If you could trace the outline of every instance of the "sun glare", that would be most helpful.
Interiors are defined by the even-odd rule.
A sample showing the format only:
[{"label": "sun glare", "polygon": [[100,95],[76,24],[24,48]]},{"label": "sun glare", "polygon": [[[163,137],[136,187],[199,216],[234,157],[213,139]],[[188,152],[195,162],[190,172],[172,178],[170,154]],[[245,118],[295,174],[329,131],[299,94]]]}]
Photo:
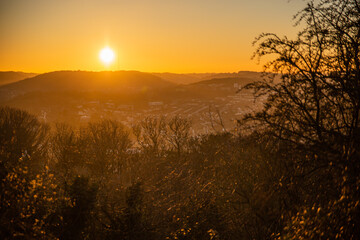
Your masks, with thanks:
[{"label": "sun glare", "polygon": [[113,62],[113,61],[115,57],[114,51],[108,47],[103,48],[100,52],[99,57],[102,62],[106,65],[108,65]]}]

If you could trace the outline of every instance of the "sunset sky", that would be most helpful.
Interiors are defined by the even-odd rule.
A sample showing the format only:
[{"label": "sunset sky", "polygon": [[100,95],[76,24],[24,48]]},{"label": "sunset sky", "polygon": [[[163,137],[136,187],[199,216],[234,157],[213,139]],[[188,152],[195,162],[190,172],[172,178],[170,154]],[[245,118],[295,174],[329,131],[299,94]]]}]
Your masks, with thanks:
[{"label": "sunset sky", "polygon": [[[262,32],[274,32],[280,35],[294,36],[298,29],[293,27],[294,23],[292,16],[306,4],[300,0],[140,0],[0,0],[0,71],[22,71],[39,73],[60,70],[88,70],[92,71],[113,70],[136,70],[150,72],[231,72],[243,70],[261,70],[261,65],[251,58],[254,48],[252,44],[254,38]],[[99,60],[99,51],[107,46],[112,48],[117,56],[113,64],[105,65]]]}]

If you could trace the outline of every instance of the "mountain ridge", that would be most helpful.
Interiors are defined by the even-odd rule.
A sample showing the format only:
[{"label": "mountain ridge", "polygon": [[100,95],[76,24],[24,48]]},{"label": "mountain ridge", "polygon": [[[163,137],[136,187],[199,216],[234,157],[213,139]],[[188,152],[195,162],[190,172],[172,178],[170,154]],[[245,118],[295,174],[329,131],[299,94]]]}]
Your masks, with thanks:
[{"label": "mountain ridge", "polygon": [[5,85],[1,86],[0,90],[16,91],[21,93],[39,91],[119,91],[128,90],[160,88],[172,86],[174,84],[147,73],[135,71],[98,72],[82,71],[55,71],[42,74]]},{"label": "mountain ridge", "polygon": [[30,73],[18,71],[0,71],[0,86],[6,85],[11,83],[15,82],[38,75],[37,73]]}]

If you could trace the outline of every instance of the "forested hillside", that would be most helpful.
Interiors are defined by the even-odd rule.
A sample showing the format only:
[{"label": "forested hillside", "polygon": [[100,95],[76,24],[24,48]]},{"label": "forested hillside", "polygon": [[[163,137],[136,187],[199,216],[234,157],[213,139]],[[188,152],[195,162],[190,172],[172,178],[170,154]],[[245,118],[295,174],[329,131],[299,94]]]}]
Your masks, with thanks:
[{"label": "forested hillside", "polygon": [[29,78],[36,76],[38,74],[32,73],[17,72],[11,71],[0,71],[0,86],[8,84]]}]

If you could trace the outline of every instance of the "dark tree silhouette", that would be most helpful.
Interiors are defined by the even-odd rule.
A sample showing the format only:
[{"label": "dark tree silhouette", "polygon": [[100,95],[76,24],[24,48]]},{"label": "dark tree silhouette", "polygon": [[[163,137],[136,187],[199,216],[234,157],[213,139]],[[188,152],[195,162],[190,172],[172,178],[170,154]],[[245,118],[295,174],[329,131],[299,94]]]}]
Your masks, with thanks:
[{"label": "dark tree silhouette", "polygon": [[156,155],[159,151],[163,150],[165,144],[165,140],[166,122],[164,117],[145,117],[142,121],[133,127],[133,132],[136,137],[138,143],[143,149],[143,150],[151,152]]},{"label": "dark tree silhouette", "polygon": [[247,87],[254,87],[258,94],[269,93],[268,101],[263,111],[252,117],[266,123],[272,127],[278,130],[279,137],[285,138],[290,141],[302,142],[312,144],[331,144],[334,139],[341,140],[348,148],[350,143],[359,133],[360,77],[359,47],[360,43],[360,12],[358,0],[344,1],[326,0],[317,5],[312,2],[302,11],[297,15],[300,21],[305,21],[306,25],[305,29],[300,32],[296,40],[291,40],[285,37],[281,38],[274,34],[262,34],[257,40],[258,48],[255,55],[259,57],[271,54],[275,54],[275,59],[267,64],[266,68],[273,72],[281,74],[281,80],[258,82]]},{"label": "dark tree silhouette", "polygon": [[95,123],[89,123],[87,127],[81,129],[80,137],[82,142],[83,147],[82,147],[87,159],[85,160],[92,174],[98,175],[102,178],[106,178],[110,174],[116,173],[119,174],[125,164],[126,166],[126,152],[132,143],[129,137],[129,134],[121,123],[111,120],[103,120]]},{"label": "dark tree silhouette", "polygon": [[36,168],[41,164],[47,151],[47,140],[48,126],[42,123],[34,116],[25,111],[8,107],[0,107],[0,170],[1,176],[6,175],[7,171],[18,164],[18,160],[23,156],[29,156],[34,160],[29,161],[30,167]]},{"label": "dark tree silhouette", "polygon": [[166,137],[172,148],[176,150],[178,155],[179,155],[186,149],[186,145],[190,135],[190,130],[191,124],[189,120],[187,119],[182,118],[178,116],[175,116],[168,121],[167,126],[167,132]]},{"label": "dark tree silhouette", "polygon": [[54,160],[54,168],[57,169],[57,175],[61,176],[65,180],[76,174],[75,170],[77,166],[81,166],[83,162],[80,160],[84,157],[81,156],[81,148],[79,142],[79,138],[74,130],[70,126],[63,124],[57,123],[55,126],[55,131],[52,136],[51,141],[52,146],[51,150]]},{"label": "dark tree silhouette", "polygon": [[[288,155],[302,154],[294,163],[293,177],[301,179],[303,189],[311,187],[307,192],[309,197],[304,199],[304,205],[298,217],[293,218],[286,231],[287,237],[294,238],[301,236],[305,238],[339,238],[354,239],[359,233],[359,208],[356,203],[359,199],[359,154],[360,131],[359,127],[360,95],[360,4],[358,0],[322,0],[317,3],[313,1],[309,2],[306,8],[299,12],[296,17],[299,23],[303,23],[305,27],[294,40],[272,34],[261,34],[255,43],[258,47],[255,56],[260,58],[269,55],[274,55],[274,59],[265,65],[265,69],[272,73],[264,81],[251,84],[246,87],[254,89],[257,96],[265,94],[268,98],[263,110],[255,114],[248,115],[246,119],[258,123],[257,127],[269,130],[279,139],[283,140],[295,148]],[[289,182],[294,185],[294,180]]]}]

